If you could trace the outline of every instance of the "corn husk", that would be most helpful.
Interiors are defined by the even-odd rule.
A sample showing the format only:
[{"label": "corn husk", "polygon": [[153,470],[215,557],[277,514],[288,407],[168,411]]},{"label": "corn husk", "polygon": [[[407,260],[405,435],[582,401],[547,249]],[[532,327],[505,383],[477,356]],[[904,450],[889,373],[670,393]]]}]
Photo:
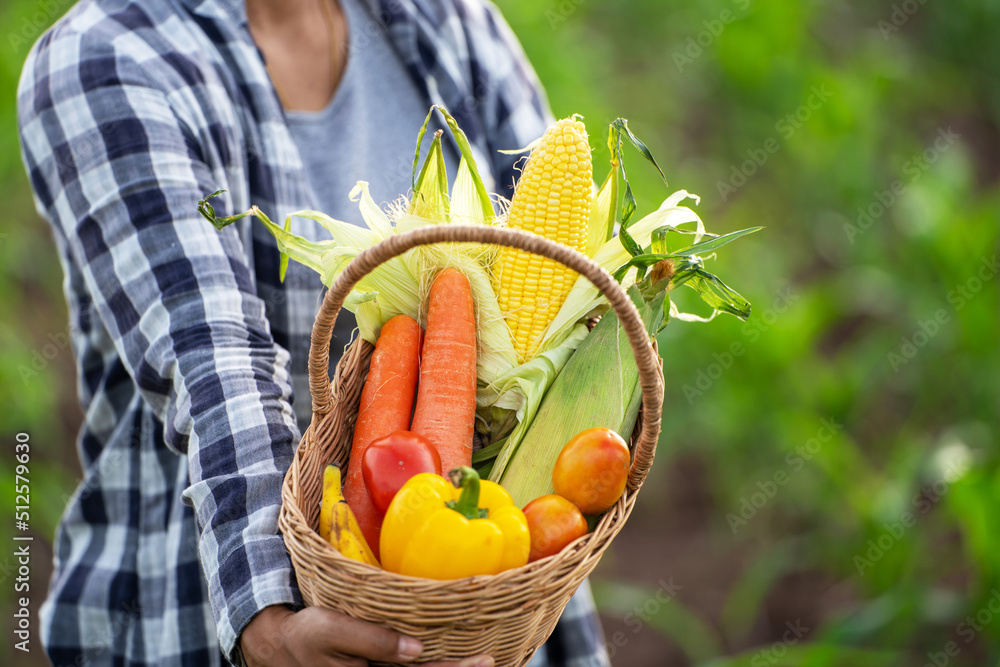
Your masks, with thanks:
[{"label": "corn husk", "polygon": [[[638,384],[638,371],[630,342],[616,314],[612,311],[605,315],[581,343],[547,392],[518,446],[501,452],[493,468],[496,478],[512,496],[520,508],[539,496],[552,493],[552,469],[562,448],[574,435],[588,428],[605,427],[617,432],[628,442],[636,421],[642,394]],[[670,283],[669,276],[654,286],[650,275],[641,289],[634,284],[627,292],[637,307],[643,323],[652,337],[662,327],[665,294]]]}]

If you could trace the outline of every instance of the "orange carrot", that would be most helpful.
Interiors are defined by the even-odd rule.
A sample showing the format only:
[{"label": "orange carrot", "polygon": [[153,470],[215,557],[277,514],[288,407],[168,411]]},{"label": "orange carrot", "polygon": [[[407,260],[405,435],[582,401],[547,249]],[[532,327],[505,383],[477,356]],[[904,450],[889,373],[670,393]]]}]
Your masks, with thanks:
[{"label": "orange carrot", "polygon": [[376,558],[379,554],[379,537],[383,516],[375,506],[364,483],[361,463],[365,451],[372,442],[397,431],[408,429],[411,417],[419,372],[419,359],[421,344],[421,326],[412,317],[398,314],[383,325],[370,362],[370,368],[362,391],[358,416],[354,432],[349,464],[343,494]]},{"label": "orange carrot", "polygon": [[420,377],[413,421],[410,430],[425,437],[439,450],[443,472],[455,467],[471,465],[476,402],[476,328],[472,293],[468,279],[459,271],[449,268],[440,272],[432,284],[429,297],[426,333],[421,358]]}]

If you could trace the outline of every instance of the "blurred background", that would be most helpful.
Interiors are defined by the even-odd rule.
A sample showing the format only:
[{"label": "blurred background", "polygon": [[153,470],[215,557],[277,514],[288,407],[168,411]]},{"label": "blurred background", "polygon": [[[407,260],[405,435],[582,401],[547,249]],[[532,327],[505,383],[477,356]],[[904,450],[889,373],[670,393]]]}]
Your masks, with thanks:
[{"label": "blurred background", "polygon": [[[676,188],[702,197],[696,210],[716,234],[763,224],[764,230],[723,249],[709,267],[754,304],[747,323],[723,315],[708,324],[670,323],[659,340],[667,386],[663,433],[654,465],[631,519],[592,578],[615,666],[1000,665],[1000,464],[997,447],[1000,394],[1000,323],[997,283],[1000,204],[1000,3],[971,0],[906,0],[901,2],[704,0],[668,4],[658,0],[498,0],[546,88],[557,117],[580,112],[590,128],[598,181],[607,173],[606,124],[622,115],[663,165],[669,187],[633,152],[628,171],[643,215]],[[5,209],[0,232],[0,441],[0,544],[11,545],[15,435],[30,434],[33,547],[32,605],[37,611],[50,570],[50,542],[63,504],[79,478],[73,435],[80,419],[58,262],[48,229],[35,215],[17,144],[14,93],[24,55],[38,34],[70,5],[30,0],[4,0],[0,12],[0,195]],[[14,556],[7,546],[0,549],[0,627],[12,625]],[[677,295],[681,306],[699,311],[697,300]]]}]

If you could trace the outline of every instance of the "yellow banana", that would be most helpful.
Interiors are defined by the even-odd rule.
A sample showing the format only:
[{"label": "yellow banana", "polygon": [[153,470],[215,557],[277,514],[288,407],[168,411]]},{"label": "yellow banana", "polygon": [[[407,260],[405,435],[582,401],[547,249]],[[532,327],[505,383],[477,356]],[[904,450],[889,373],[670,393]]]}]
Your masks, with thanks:
[{"label": "yellow banana", "polygon": [[329,542],[333,515],[333,509],[339,500],[343,498],[341,488],[341,475],[339,467],[329,464],[324,470],[323,485],[319,523],[319,533],[322,539]]},{"label": "yellow banana", "polygon": [[341,552],[346,557],[375,566],[379,564],[362,534],[357,520],[342,494],[341,487],[341,472],[338,466],[328,465],[324,472],[319,528],[320,536]]}]

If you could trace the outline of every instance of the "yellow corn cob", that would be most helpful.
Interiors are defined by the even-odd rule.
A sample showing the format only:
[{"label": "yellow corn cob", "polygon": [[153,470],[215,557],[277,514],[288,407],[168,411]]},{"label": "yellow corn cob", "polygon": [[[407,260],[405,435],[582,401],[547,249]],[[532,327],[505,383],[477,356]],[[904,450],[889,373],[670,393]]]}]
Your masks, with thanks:
[{"label": "yellow corn cob", "polygon": [[[514,193],[507,219],[508,227],[535,233],[585,253],[592,194],[592,161],[585,127],[582,122],[570,118],[561,120],[550,126],[538,145],[533,149]],[[540,338],[558,311],[577,277],[575,272],[550,259],[507,247],[500,249],[494,276],[494,288],[521,363],[534,357]]]}]

